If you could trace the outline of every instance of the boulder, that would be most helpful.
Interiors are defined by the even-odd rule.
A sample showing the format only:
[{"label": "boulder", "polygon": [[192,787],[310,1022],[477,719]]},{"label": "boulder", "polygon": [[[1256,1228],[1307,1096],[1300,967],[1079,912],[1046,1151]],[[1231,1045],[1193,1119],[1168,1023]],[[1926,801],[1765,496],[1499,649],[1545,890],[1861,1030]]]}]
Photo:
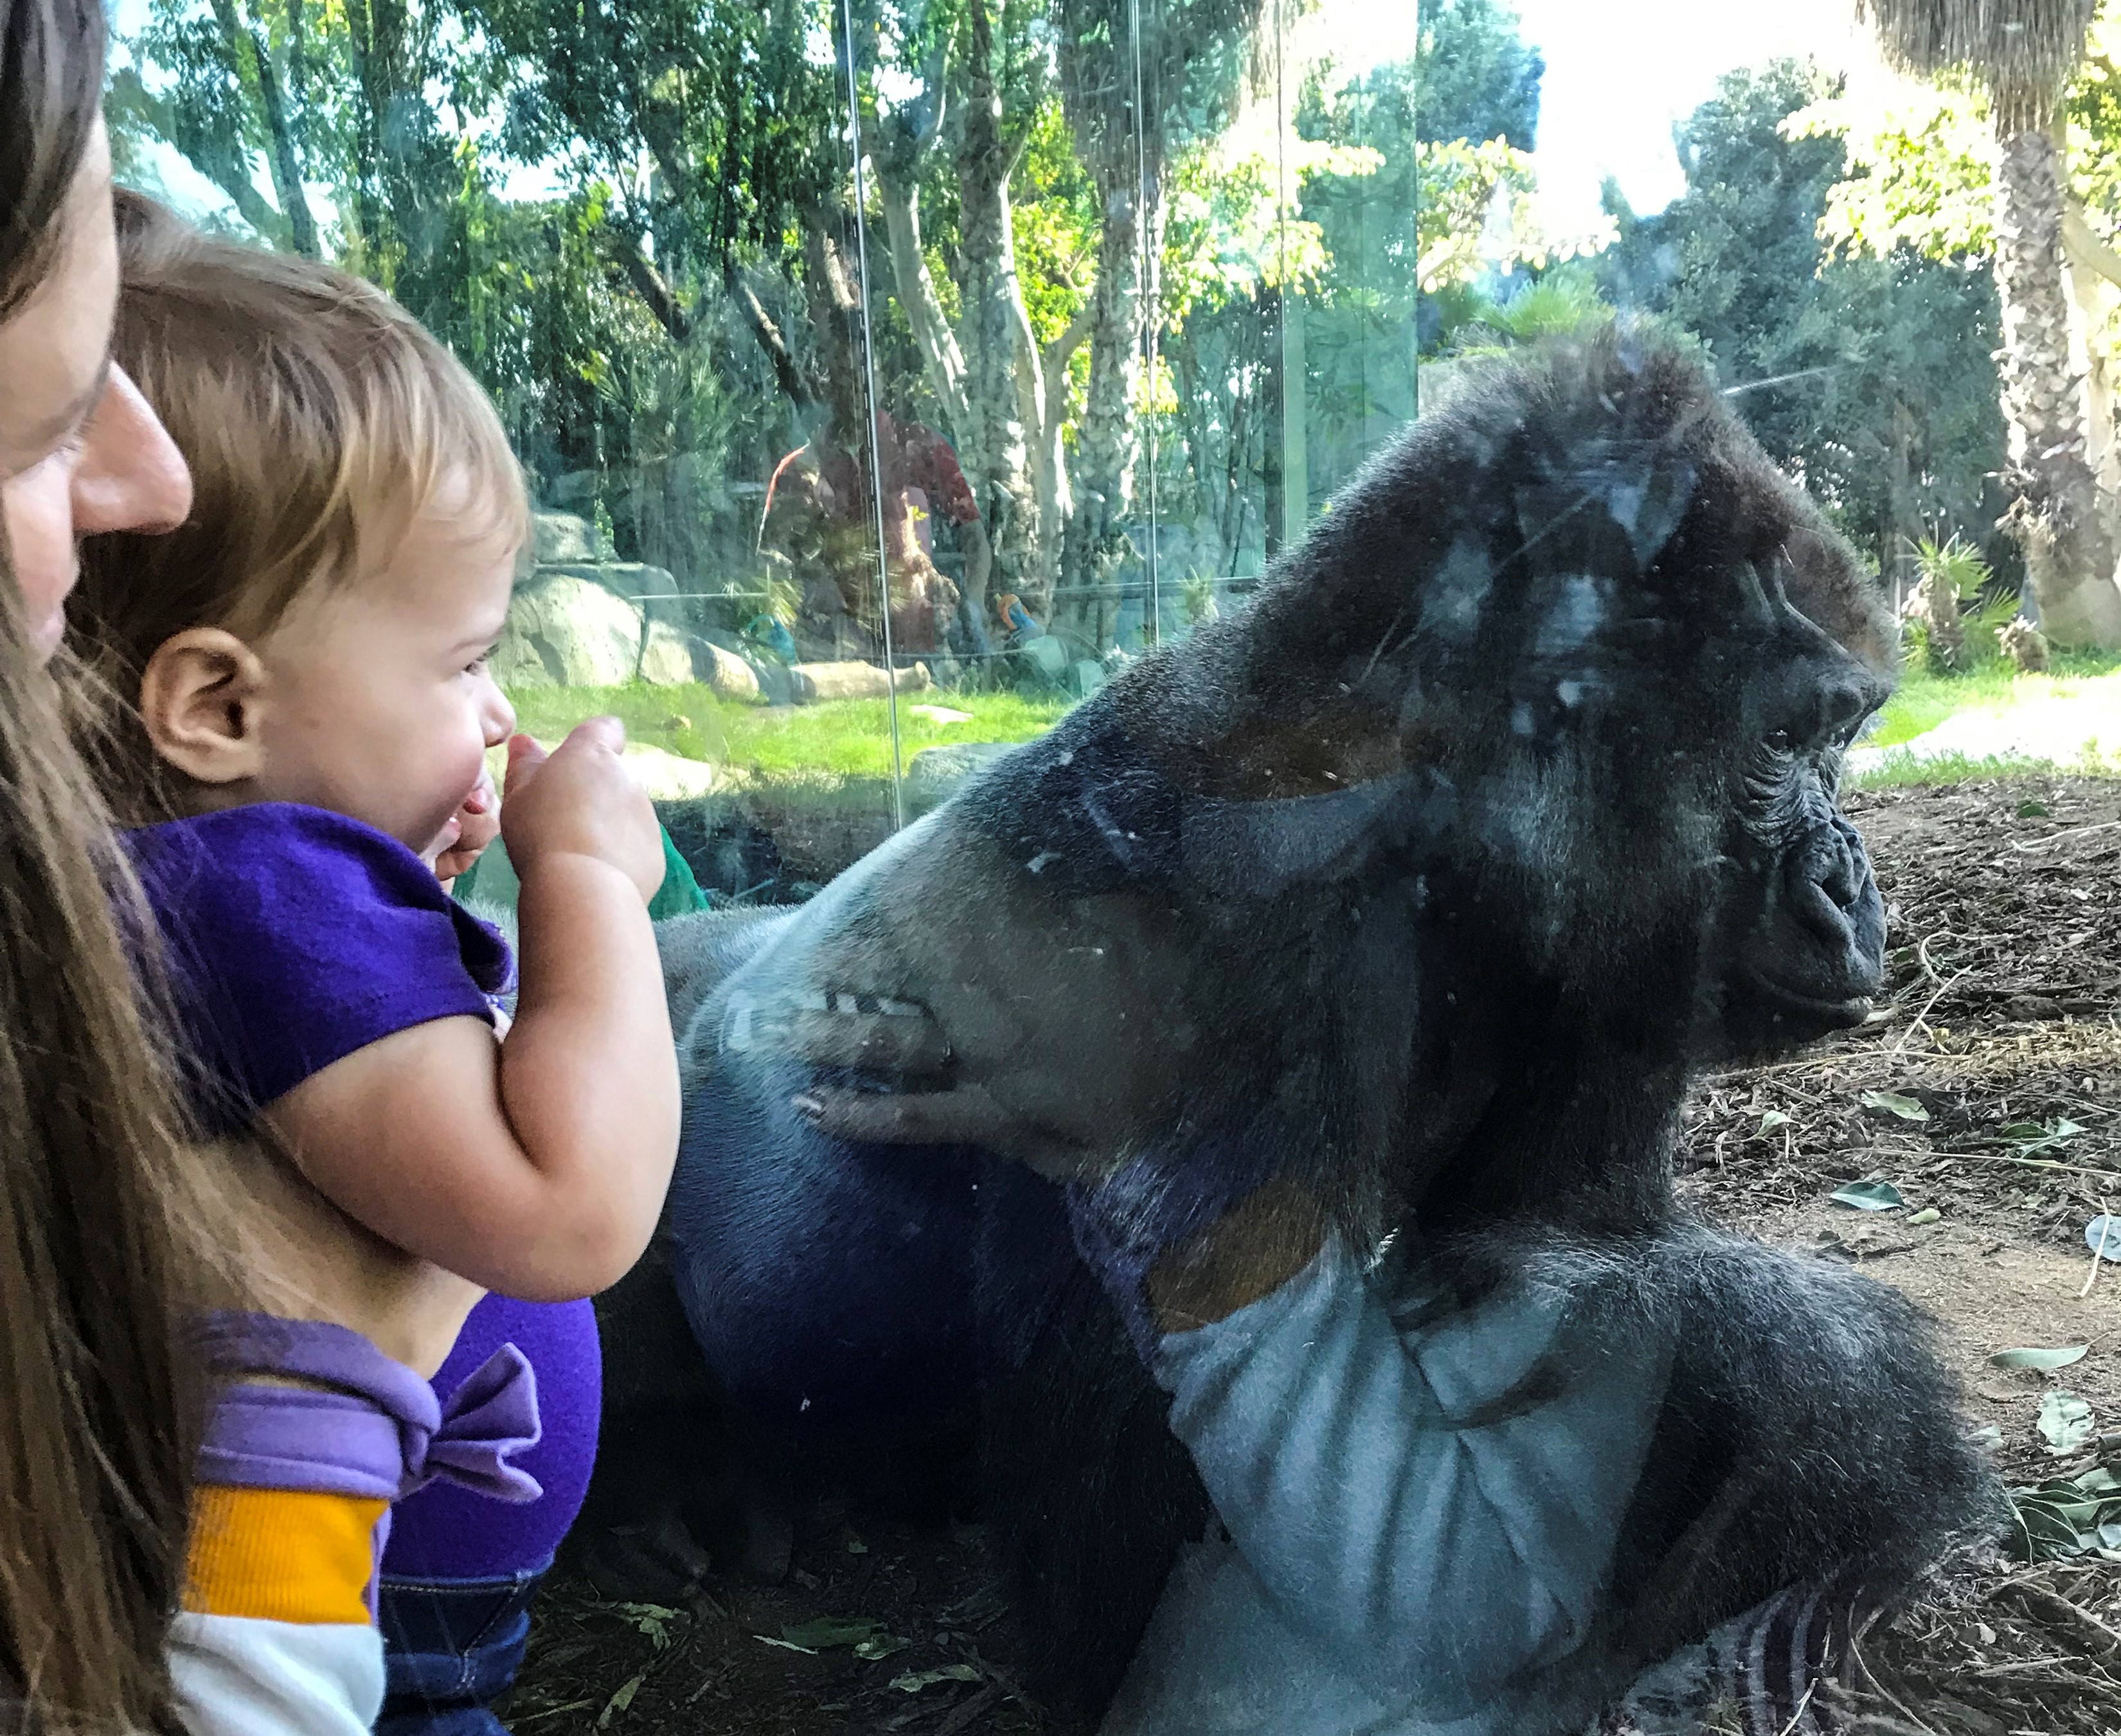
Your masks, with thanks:
[{"label": "boulder", "polygon": [[758,674],[745,659],[735,653],[703,638],[692,641],[693,679],[702,681],[720,698],[741,702],[758,702],[762,697]]},{"label": "boulder", "polygon": [[559,563],[593,563],[602,555],[596,531],[588,521],[574,515],[552,511],[533,513],[531,546],[535,563],[541,566]]},{"label": "boulder", "polygon": [[641,653],[639,674],[641,679],[656,685],[683,685],[695,679],[695,656],[685,635],[663,621],[649,622]]},{"label": "boulder", "polygon": [[906,767],[903,791],[908,813],[924,813],[945,801],[973,773],[994,759],[1012,750],[1019,744],[972,742],[930,748],[914,754]]},{"label": "boulder", "polygon": [[796,664],[790,671],[796,702],[808,703],[848,699],[886,698],[895,688],[897,692],[924,691],[932,684],[926,665],[917,663],[907,669],[888,670],[874,665],[856,661]]},{"label": "boulder", "polygon": [[653,800],[663,800],[696,799],[711,794],[714,785],[714,767],[705,762],[686,758],[653,745],[629,742],[622,751],[622,763]]},{"label": "boulder", "polygon": [[506,688],[558,686],[616,686],[633,679],[641,661],[644,619],[639,609],[592,581],[566,574],[541,575],[515,595],[502,637],[490,664],[495,679]]}]

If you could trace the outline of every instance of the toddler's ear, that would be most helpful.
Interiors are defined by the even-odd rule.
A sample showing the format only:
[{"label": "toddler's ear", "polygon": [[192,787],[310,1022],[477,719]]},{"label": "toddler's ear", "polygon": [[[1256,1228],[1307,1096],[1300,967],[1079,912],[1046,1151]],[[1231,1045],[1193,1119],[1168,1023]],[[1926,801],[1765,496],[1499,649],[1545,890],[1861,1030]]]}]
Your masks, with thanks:
[{"label": "toddler's ear", "polygon": [[138,711],[156,755],[181,774],[198,783],[223,786],[261,776],[265,758],[261,720],[265,671],[259,659],[241,639],[221,628],[185,629],[164,642],[152,656],[142,676]]}]

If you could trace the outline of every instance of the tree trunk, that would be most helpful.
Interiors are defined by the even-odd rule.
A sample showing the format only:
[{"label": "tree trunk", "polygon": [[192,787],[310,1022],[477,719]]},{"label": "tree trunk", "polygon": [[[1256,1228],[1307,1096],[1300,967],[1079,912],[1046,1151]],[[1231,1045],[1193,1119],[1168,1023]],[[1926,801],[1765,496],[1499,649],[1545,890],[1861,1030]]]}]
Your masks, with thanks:
[{"label": "tree trunk", "polygon": [[1082,413],[1079,419],[1074,482],[1076,510],[1066,533],[1062,555],[1062,584],[1076,595],[1062,600],[1064,624],[1084,638],[1092,654],[1102,651],[1102,621],[1108,616],[1093,588],[1108,584],[1129,550],[1123,529],[1131,506],[1140,442],[1137,410],[1140,384],[1144,203],[1129,138],[1115,127],[1105,131],[1094,166],[1102,215],[1089,311],[1090,368]]},{"label": "tree trunk", "polygon": [[1018,369],[1039,366],[1039,357],[1025,353],[1026,326],[1014,255],[1009,184],[1014,157],[1004,137],[989,0],[970,0],[963,138],[958,160],[961,189],[959,277],[963,309],[959,339],[965,362],[966,426],[961,436],[960,462],[973,487],[992,550],[992,588],[1019,594],[1036,614],[1048,609],[1052,576],[1040,569],[1039,502],[1031,474],[1031,449],[1020,404]]},{"label": "tree trunk", "polygon": [[293,250],[310,259],[321,258],[318,231],[306,198],[289,106],[263,33],[240,14],[235,0],[214,0],[213,10],[233,71],[238,74],[246,55],[252,62],[269,140],[268,164],[287,239]]},{"label": "tree trunk", "polygon": [[921,241],[916,157],[903,177],[879,159],[873,159],[879,198],[883,211],[894,287],[923,362],[924,372],[941,406],[953,436],[963,443],[968,436],[971,417],[965,386],[967,364],[943,309],[939,294],[927,264]]},{"label": "tree trunk", "polygon": [[1996,274],[2002,316],[2002,403],[2008,430],[2007,482],[2014,498],[2004,523],[2024,549],[2028,584],[2048,637],[2059,642],[2121,646],[2121,590],[2115,586],[2115,548],[2087,452],[2082,382],[2070,358],[2070,299],[2064,279],[2062,237],[2063,195],[2058,151],[2048,131],[2028,128],[2002,141],[1995,181]]}]

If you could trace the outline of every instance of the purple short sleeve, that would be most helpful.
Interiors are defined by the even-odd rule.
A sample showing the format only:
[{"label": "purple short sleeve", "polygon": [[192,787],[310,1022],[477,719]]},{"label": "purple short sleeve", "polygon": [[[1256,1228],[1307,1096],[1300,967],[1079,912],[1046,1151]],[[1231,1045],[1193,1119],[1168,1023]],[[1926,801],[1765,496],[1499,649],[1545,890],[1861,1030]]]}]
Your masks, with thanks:
[{"label": "purple short sleeve", "polygon": [[492,1020],[491,996],[508,986],[510,955],[497,932],[456,905],[414,852],[370,826],[327,810],[288,804],[257,804],[134,831],[128,836],[143,886],[161,929],[197,1076],[198,1108],[212,1131],[228,1132],[321,1069],[375,1041],[417,1024],[459,1015]]}]

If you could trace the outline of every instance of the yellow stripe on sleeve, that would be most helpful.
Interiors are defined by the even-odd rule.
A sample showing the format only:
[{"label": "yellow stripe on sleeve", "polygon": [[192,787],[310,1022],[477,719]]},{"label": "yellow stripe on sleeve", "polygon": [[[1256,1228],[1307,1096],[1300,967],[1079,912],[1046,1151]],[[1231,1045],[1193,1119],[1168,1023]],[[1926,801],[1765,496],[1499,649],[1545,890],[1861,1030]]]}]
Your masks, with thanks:
[{"label": "yellow stripe on sleeve", "polygon": [[184,1607],[194,1613],[258,1618],[296,1624],[368,1623],[371,1619],[364,1595],[375,1571],[374,1531],[388,1504],[380,1499],[324,1493],[208,1485],[195,1490]]}]

